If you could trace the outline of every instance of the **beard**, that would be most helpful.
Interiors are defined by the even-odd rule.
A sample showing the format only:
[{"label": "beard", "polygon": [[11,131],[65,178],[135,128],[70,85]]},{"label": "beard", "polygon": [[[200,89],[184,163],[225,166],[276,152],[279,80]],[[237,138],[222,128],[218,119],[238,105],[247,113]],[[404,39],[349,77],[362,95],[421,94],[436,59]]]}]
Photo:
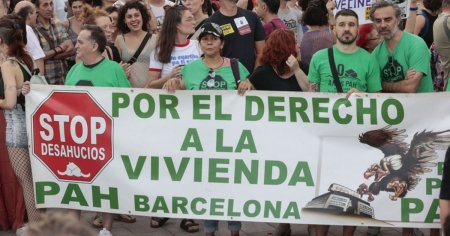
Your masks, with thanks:
[{"label": "beard", "polygon": [[[356,41],[357,37],[357,36],[358,35],[354,36],[350,34],[346,33],[339,37],[337,37],[337,39],[341,44],[348,45],[352,44]],[[351,37],[346,38],[344,35],[351,35]]]}]

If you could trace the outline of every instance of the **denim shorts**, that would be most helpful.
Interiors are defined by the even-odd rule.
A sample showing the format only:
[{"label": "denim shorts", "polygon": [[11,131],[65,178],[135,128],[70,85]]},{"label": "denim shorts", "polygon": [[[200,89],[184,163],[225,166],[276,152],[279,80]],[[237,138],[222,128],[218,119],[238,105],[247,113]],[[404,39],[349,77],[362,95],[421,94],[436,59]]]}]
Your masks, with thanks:
[{"label": "denim shorts", "polygon": [[4,110],[4,115],[6,122],[6,147],[26,148],[28,147],[26,127],[25,111],[19,103],[13,110]]}]

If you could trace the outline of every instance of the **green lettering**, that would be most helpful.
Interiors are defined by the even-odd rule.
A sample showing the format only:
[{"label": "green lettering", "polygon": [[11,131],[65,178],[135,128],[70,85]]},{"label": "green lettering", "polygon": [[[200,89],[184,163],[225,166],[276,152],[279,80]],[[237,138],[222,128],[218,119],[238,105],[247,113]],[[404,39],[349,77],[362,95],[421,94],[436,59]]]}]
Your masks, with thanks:
[{"label": "green lettering", "polygon": [[183,142],[182,146],[180,150],[183,151],[187,151],[189,147],[190,148],[194,148],[196,152],[197,151],[203,151],[202,145],[197,131],[195,128],[189,128]]},{"label": "green lettering", "polygon": [[127,155],[121,155],[122,161],[123,163],[129,179],[138,179],[143,168],[145,162],[147,158],[146,156],[139,156],[137,162],[134,169],[132,165],[131,164],[130,157]]},{"label": "green lettering", "polygon": [[285,122],[286,121],[286,117],[284,116],[277,116],[276,113],[284,111],[284,106],[282,105],[278,105],[275,103],[280,103],[284,102],[284,97],[275,97],[269,96],[268,99],[268,111],[269,121],[281,122]]},{"label": "green lettering", "polygon": [[249,150],[250,153],[255,153],[257,152],[254,140],[252,134],[251,130],[243,130],[242,132],[235,151],[237,153],[241,153],[243,149],[245,149]]},{"label": "green lettering", "polygon": [[119,109],[128,107],[129,105],[130,100],[129,97],[126,93],[112,93],[112,117],[118,117],[119,115]]},{"label": "green lettering", "polygon": [[219,152],[231,152],[233,151],[233,147],[229,146],[224,146],[223,141],[224,143],[223,135],[224,137],[223,130],[224,129],[218,129],[216,132],[216,151]]},{"label": "green lettering", "polygon": [[[139,93],[135,98],[133,103],[135,112],[138,117],[143,118],[148,118],[152,116],[154,114],[155,110],[155,102],[153,98],[150,94],[144,93]],[[145,111],[141,110],[142,108],[141,100],[142,102],[143,100],[147,102],[147,110]]]},{"label": "green lettering", "polygon": [[301,97],[292,97],[289,99],[290,113],[290,120],[293,122],[297,122],[297,114],[299,115],[303,123],[308,123],[310,122],[309,118],[306,113],[306,109],[308,108],[308,104],[305,98]]},{"label": "green lettering", "polygon": [[256,217],[260,214],[261,210],[261,206],[259,202],[256,200],[249,200],[245,202],[243,208],[243,212],[246,217]]},{"label": "green lettering", "polygon": [[229,181],[230,180],[226,177],[218,177],[218,174],[223,173],[228,173],[228,168],[226,167],[219,167],[220,164],[227,165],[229,164],[229,159],[215,159],[211,158],[209,161],[209,170],[208,181],[212,183],[228,183]]},{"label": "green lettering", "polygon": [[183,197],[175,197],[175,195],[172,199],[172,212],[176,214],[177,213],[180,211],[180,212],[184,214],[188,214],[187,208],[186,207],[188,203],[188,202],[187,198]]},{"label": "green lettering", "polygon": [[198,209],[198,205],[199,203],[204,204],[208,203],[207,202],[204,198],[197,197],[197,198],[192,199],[191,204],[191,210],[194,214],[199,215],[204,215],[206,213],[206,209],[204,207],[200,209]]},{"label": "green lettering", "polygon": [[[330,99],[328,98],[312,98],[313,113],[313,117],[314,123],[329,123],[329,118],[327,117],[323,117],[322,118],[321,113],[327,113],[328,111],[328,104]],[[326,106],[322,106],[323,103]]]},{"label": "green lettering", "polygon": [[62,204],[68,204],[71,202],[76,202],[82,206],[88,206],[88,204],[78,184],[69,183],[67,186],[67,188],[61,201]]},{"label": "green lettering", "polygon": [[182,158],[179,166],[178,169],[176,168],[171,157],[164,157],[164,160],[168,169],[170,176],[172,181],[180,181],[184,174],[187,168],[187,166],[189,162],[189,158],[185,157]]},{"label": "green lettering", "polygon": [[150,174],[151,180],[159,180],[159,157],[157,156],[152,156],[151,159],[151,172]]},{"label": "green lettering", "polygon": [[433,199],[433,200],[430,207],[426,217],[425,219],[425,223],[432,223],[436,221],[434,220],[440,220],[439,207],[439,199]]},{"label": "green lettering", "polygon": [[[224,204],[225,200],[223,199],[212,198],[211,201],[211,205],[210,214],[214,216],[223,216],[224,214],[223,210],[224,206]],[[223,211],[220,211],[221,210]]]},{"label": "green lettering", "polygon": [[412,198],[401,198],[401,221],[404,222],[410,222],[410,215],[412,214],[416,214],[422,212],[424,207],[423,203],[420,199]]},{"label": "green lettering", "polygon": [[209,120],[211,119],[210,114],[202,114],[201,111],[205,109],[208,110],[210,109],[210,105],[209,103],[205,104],[201,103],[203,101],[208,101],[210,100],[210,96],[208,95],[193,95],[192,100],[193,98],[193,119],[200,120]]},{"label": "green lettering", "polygon": [[117,188],[109,187],[109,193],[102,194],[100,191],[100,187],[98,186],[92,186],[92,192],[93,206],[96,207],[101,207],[101,200],[108,200],[110,204],[110,208],[113,209],[119,209],[118,198],[118,190]]},{"label": "green lettering", "polygon": [[[381,108],[381,114],[383,119],[387,124],[392,125],[397,125],[401,123],[403,121],[404,117],[404,109],[400,101],[399,101],[395,99],[391,98],[384,101]],[[393,107],[396,112],[396,117],[392,118],[389,115],[393,113],[388,111],[390,106],[394,106]]]},{"label": "green lettering", "polygon": [[234,199],[229,199],[228,202],[228,210],[227,215],[230,217],[237,217],[241,216],[241,213],[239,212],[235,212],[234,209]]},{"label": "green lettering", "polygon": [[298,207],[297,202],[290,202],[283,216],[283,219],[286,219],[290,217],[294,217],[294,219],[300,219],[300,213]]},{"label": "green lettering", "polygon": [[428,195],[432,195],[433,188],[434,189],[440,190],[441,184],[441,179],[437,178],[427,178],[426,181],[426,194]]},{"label": "green lettering", "polygon": [[364,115],[369,115],[370,117],[370,123],[373,124],[377,124],[377,106],[376,99],[373,98],[369,100],[369,107],[365,108],[363,103],[364,99],[358,99],[356,100],[357,118],[357,124],[364,124]]},{"label": "green lettering", "polygon": [[157,196],[155,200],[154,205],[152,209],[152,212],[155,213],[159,211],[163,211],[165,213],[169,213],[168,207],[166,202],[163,196]]},{"label": "green lettering", "polygon": [[[295,183],[305,182],[306,184],[306,186],[314,186],[314,184],[310,169],[308,163],[303,161],[299,161],[301,162],[298,162],[296,167],[289,182],[290,187],[291,186],[295,186],[297,184]],[[303,172],[303,176],[302,174]]]},{"label": "green lettering", "polygon": [[272,205],[274,204],[270,201],[265,201],[264,216],[264,218],[268,218],[270,217],[269,214],[272,215],[273,218],[280,218],[281,214],[281,201],[275,201],[276,205]]},{"label": "green lettering", "polygon": [[225,114],[221,111],[223,110],[222,105],[222,96],[220,95],[216,95],[215,98],[215,108],[216,106],[215,113],[215,120],[230,120],[232,119],[232,115],[230,114]]},{"label": "green lettering", "polygon": [[333,116],[337,123],[342,124],[348,124],[351,122],[352,118],[352,116],[348,114],[345,115],[345,117],[341,117],[339,111],[341,106],[349,107],[351,106],[351,102],[346,98],[339,98],[341,99],[337,99],[333,107]]},{"label": "green lettering", "polygon": [[145,212],[149,211],[150,207],[148,203],[149,202],[149,198],[147,196],[143,195],[135,195],[134,198],[135,207],[135,211]]},{"label": "green lettering", "polygon": [[168,110],[172,118],[177,119],[179,119],[180,118],[176,108],[178,104],[178,100],[176,96],[171,95],[161,94],[160,97],[160,110],[161,108],[160,114],[160,118],[165,119],[163,118],[167,118],[167,112]]},{"label": "green lettering", "polygon": [[195,158],[194,161],[194,182],[200,182],[202,181],[203,159],[201,158]]},{"label": "green lettering", "polygon": [[[286,181],[287,175],[287,167],[283,162],[279,161],[270,161],[270,160],[265,162],[264,180],[264,184],[267,185],[279,185]],[[278,173],[279,173],[278,177],[275,176],[274,171],[275,168],[278,169]]]},{"label": "green lettering", "polygon": [[257,160],[251,160],[251,162],[250,166],[251,170],[248,168],[244,161],[245,160],[238,159],[235,161],[235,165],[234,178],[235,183],[240,184],[242,183],[242,175],[244,175],[249,184],[257,184],[258,176],[258,169],[259,161]]},{"label": "green lettering", "polygon": [[[248,121],[256,121],[260,120],[263,116],[264,112],[264,104],[261,98],[257,96],[245,96],[246,101],[245,114],[245,120]],[[253,108],[253,104],[256,104],[256,113],[254,114]]]},{"label": "green lettering", "polygon": [[443,172],[444,163],[442,162],[438,162],[437,170],[437,174],[441,176],[442,176]]},{"label": "green lettering", "polygon": [[50,195],[55,195],[59,193],[60,189],[59,185],[57,183],[53,182],[37,182],[35,183],[36,199],[36,204],[45,204],[45,196]]}]

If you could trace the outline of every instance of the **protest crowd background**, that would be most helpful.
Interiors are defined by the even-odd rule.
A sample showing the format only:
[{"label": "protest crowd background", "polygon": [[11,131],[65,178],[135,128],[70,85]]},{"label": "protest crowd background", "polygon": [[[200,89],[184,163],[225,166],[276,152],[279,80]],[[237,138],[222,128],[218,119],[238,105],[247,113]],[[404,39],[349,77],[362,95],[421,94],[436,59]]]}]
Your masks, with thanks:
[{"label": "protest crowd background", "polygon": [[[450,73],[450,0],[409,0],[406,14],[394,3],[379,1],[373,3],[368,22],[363,24],[358,21],[358,15],[350,10],[335,11],[337,2],[322,0],[180,0],[173,2],[169,0],[36,0],[30,1],[0,0],[1,101],[0,134],[0,230],[14,230],[19,235],[59,235],[56,230],[70,231],[74,235],[114,235],[114,220],[132,224],[137,221],[135,216],[96,213],[88,222],[78,222],[81,212],[73,210],[64,215],[46,214],[44,209],[36,209],[25,125],[25,96],[30,87],[29,81],[33,74],[41,74],[50,85],[90,86],[164,89],[172,92],[176,90],[235,90],[244,97],[247,90],[343,93],[351,94],[363,92],[378,93],[434,93],[450,91],[448,80]],[[182,230],[190,233],[203,232],[208,236],[215,235],[219,222],[205,219],[202,225],[191,219],[182,219],[179,226]],[[441,193],[441,222],[443,231],[447,231],[446,217],[450,215],[450,192],[443,182]],[[354,78],[358,77],[360,82],[354,82],[331,69],[328,53],[332,52],[337,64],[352,68],[356,75],[345,75]],[[278,224],[272,235],[296,235],[289,224]],[[307,233],[311,235],[327,235],[328,226],[310,225]],[[150,217],[148,223],[150,228],[164,227],[169,218]],[[237,236],[244,222],[230,221],[227,225],[231,235]],[[405,229],[402,235],[421,235],[420,229]],[[344,226],[342,235],[354,235],[355,227]],[[368,235],[379,235],[379,228],[369,228]],[[439,235],[439,230],[431,230],[431,235]],[[444,181],[450,176],[444,171]]]}]

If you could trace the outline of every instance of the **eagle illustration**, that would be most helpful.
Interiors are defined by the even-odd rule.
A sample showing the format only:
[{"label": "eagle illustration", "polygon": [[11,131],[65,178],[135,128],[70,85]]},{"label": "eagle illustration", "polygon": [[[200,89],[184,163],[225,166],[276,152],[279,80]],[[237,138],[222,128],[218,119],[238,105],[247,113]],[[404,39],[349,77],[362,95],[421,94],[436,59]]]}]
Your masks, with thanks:
[{"label": "eagle illustration", "polygon": [[369,179],[373,176],[374,180],[368,187],[365,183],[359,185],[357,191],[361,197],[368,194],[368,201],[374,201],[374,195],[378,195],[382,191],[393,193],[388,197],[395,202],[398,198],[402,198],[410,191],[414,189],[421,180],[420,175],[433,170],[431,168],[438,166],[436,160],[438,157],[435,150],[445,150],[450,144],[450,130],[438,132],[428,131],[416,132],[413,137],[410,145],[404,141],[406,138],[405,129],[391,128],[391,126],[387,126],[383,128],[366,132],[359,136],[359,141],[379,149],[383,152],[384,156],[379,163],[372,164],[363,174],[364,178]]}]

